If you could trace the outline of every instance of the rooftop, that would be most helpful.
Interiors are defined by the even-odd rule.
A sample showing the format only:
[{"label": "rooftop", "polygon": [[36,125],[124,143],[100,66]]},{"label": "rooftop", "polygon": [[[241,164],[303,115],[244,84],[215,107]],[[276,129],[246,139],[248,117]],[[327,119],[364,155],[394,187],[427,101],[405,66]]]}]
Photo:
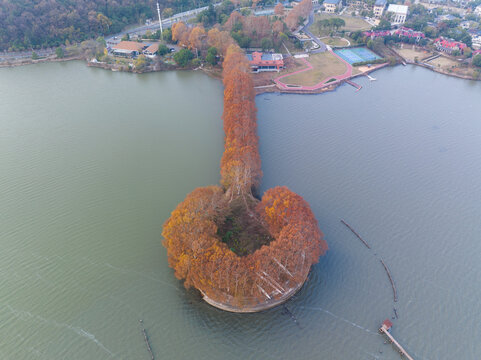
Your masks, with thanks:
[{"label": "rooftop", "polygon": [[390,12],[392,12],[400,14],[405,14],[407,15],[408,10],[408,6],[403,5],[391,4],[390,4],[387,11]]},{"label": "rooftop", "polygon": [[144,45],[144,44],[132,41],[122,41],[117,44],[118,45],[113,46],[113,49],[116,50],[121,50],[136,51],[140,51],[143,49]]},{"label": "rooftop", "polygon": [[152,44],[145,49],[146,52],[150,52],[153,53],[157,52],[158,48],[159,48],[159,44],[157,43],[153,43],[155,44]]},{"label": "rooftop", "polygon": [[282,54],[274,53],[270,53],[254,52],[251,54],[246,54],[246,56],[251,64],[254,65],[268,65],[266,66],[274,65],[278,65],[283,66],[283,58]]},{"label": "rooftop", "polygon": [[340,0],[326,0],[322,3],[325,4],[331,4],[338,5],[340,2]]},{"label": "rooftop", "polygon": [[375,6],[385,6],[387,2],[387,0],[376,0],[375,2]]},{"label": "rooftop", "polygon": [[443,38],[444,37],[440,37],[435,40],[435,44],[439,44],[441,46],[445,48],[453,48],[453,49],[457,48],[462,50],[467,47],[467,45],[461,42]]}]

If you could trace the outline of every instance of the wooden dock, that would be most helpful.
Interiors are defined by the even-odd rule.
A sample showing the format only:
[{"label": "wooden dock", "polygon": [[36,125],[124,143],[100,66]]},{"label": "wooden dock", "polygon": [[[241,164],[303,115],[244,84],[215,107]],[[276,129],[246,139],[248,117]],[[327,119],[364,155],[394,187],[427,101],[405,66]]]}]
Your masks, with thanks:
[{"label": "wooden dock", "polygon": [[394,338],[390,333],[389,330],[390,330],[392,326],[392,322],[390,320],[386,319],[383,323],[379,331],[387,336],[391,342],[398,350],[400,354],[405,356],[408,360],[414,360],[406,351]]},{"label": "wooden dock", "polygon": [[347,79],[345,81],[352,86],[357,89],[356,91],[362,90],[360,89],[363,87],[358,84],[354,83],[354,82]]}]

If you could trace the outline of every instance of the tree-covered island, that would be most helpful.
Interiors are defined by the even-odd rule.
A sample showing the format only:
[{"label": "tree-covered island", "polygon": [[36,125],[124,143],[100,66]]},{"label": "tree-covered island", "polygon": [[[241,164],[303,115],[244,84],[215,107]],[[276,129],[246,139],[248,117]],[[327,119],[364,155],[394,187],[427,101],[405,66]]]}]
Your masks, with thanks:
[{"label": "tree-covered island", "polygon": [[257,199],[257,191],[262,175],[258,144],[254,91],[250,68],[243,51],[233,44],[227,49],[223,65],[224,99],[224,114],[225,148],[221,163],[221,186],[212,186],[195,189],[173,212],[163,227],[164,245],[167,249],[169,264],[175,271],[176,277],[184,280],[184,285],[188,288],[192,286],[200,291],[207,302],[222,309],[235,312],[253,312],[267,309],[285,301],[299,289],[305,281],[311,267],[328,248],[309,205],[302,198],[285,187],[277,187],[266,191],[261,200]]}]

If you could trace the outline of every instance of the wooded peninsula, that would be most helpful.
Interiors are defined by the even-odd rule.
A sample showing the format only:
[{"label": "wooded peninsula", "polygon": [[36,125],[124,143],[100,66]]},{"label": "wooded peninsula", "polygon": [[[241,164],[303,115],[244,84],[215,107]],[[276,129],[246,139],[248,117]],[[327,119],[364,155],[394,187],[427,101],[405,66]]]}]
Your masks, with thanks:
[{"label": "wooded peninsula", "polygon": [[223,66],[224,98],[224,110],[223,117],[225,136],[225,148],[221,163],[221,185],[198,188],[188,195],[184,201],[178,205],[164,225],[162,234],[165,239],[163,243],[167,249],[169,264],[175,271],[175,277],[183,280],[186,288],[193,287],[199,290],[207,302],[222,309],[237,312],[254,312],[272,307],[286,300],[298,290],[305,281],[311,267],[328,248],[307,201],[284,186],[267,190],[260,201],[256,195],[262,176],[261,163],[258,147],[255,95],[249,64],[242,50],[232,43],[226,50]]}]

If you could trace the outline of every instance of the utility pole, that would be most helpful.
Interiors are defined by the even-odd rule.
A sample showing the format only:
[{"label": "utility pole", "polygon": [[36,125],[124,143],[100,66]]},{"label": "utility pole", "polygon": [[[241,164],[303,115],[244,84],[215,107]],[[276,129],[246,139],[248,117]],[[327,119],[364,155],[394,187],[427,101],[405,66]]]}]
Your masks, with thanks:
[{"label": "utility pole", "polygon": [[161,16],[160,9],[158,1],[157,2],[157,9],[159,21],[160,30],[161,38],[162,36],[163,30]]}]

